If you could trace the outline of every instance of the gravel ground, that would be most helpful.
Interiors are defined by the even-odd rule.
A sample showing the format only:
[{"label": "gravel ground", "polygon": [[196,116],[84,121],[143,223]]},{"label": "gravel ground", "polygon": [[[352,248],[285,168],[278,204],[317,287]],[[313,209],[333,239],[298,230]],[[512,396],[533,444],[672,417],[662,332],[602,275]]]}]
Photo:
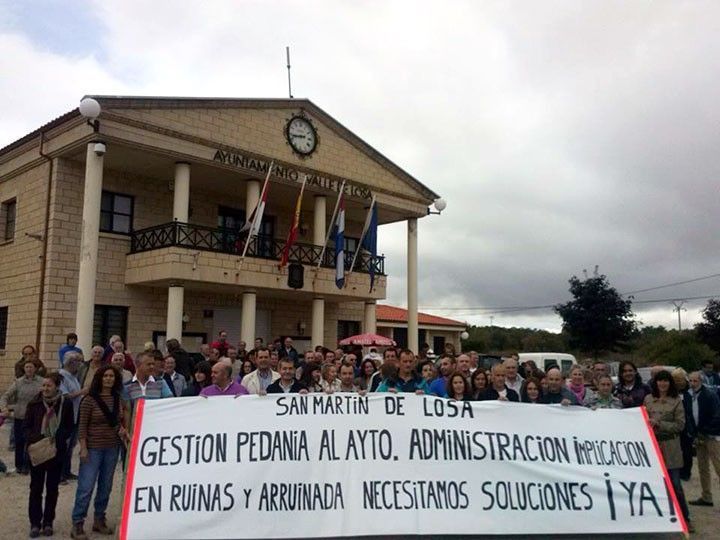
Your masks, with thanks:
[{"label": "gravel ground", "polygon": [[[21,476],[16,474],[0,475],[0,540],[28,539],[29,525],[27,514],[27,505],[29,489],[29,476]],[[692,539],[713,540],[720,538],[720,504],[713,508],[703,507],[691,507],[691,518],[697,530]],[[60,487],[60,491],[55,525],[55,539],[70,539],[71,513],[76,487],[75,481]],[[121,509],[122,496],[121,492],[122,477],[118,468],[107,516],[109,525],[117,526]],[[584,540],[615,538],[655,539],[682,538],[682,535],[603,535],[594,537],[585,536],[564,536],[563,540],[579,539]],[[10,469],[15,466],[12,453],[8,451],[8,425],[3,425],[0,429],[0,457]],[[700,489],[695,466],[693,478],[684,485],[687,498],[691,500],[699,497]],[[720,503],[720,488],[716,476],[713,480],[713,492],[716,503]],[[107,539],[114,537],[91,534],[90,538]],[[75,456],[72,470],[76,471],[78,460]],[[543,537],[527,537],[536,540]],[[90,528],[86,523],[86,533]],[[92,516],[92,506],[89,515]]]}]

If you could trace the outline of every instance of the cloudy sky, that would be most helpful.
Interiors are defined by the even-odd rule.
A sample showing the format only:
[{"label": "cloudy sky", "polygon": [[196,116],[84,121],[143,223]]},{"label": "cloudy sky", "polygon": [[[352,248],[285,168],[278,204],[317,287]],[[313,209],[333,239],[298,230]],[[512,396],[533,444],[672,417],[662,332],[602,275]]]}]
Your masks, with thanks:
[{"label": "cloudy sky", "polygon": [[[508,311],[490,308],[550,305],[568,299],[567,278],[597,266],[622,293],[720,273],[720,235],[716,234],[720,204],[720,46],[720,4],[714,1],[480,1],[465,2],[215,1],[209,2],[0,0],[0,147],[76,106],[82,94],[286,97],[285,45],[291,45],[294,95],[310,99],[448,200],[447,211],[420,221],[420,306],[429,311],[480,324],[525,325],[558,330],[561,321],[548,309]],[[388,301],[405,306],[405,226],[401,224],[381,228],[381,250],[387,255]],[[720,294],[720,276],[683,285],[635,294],[637,300],[684,298]],[[646,324],[678,325],[670,302],[636,304],[637,317]],[[704,299],[687,302],[682,324],[697,322]]]}]

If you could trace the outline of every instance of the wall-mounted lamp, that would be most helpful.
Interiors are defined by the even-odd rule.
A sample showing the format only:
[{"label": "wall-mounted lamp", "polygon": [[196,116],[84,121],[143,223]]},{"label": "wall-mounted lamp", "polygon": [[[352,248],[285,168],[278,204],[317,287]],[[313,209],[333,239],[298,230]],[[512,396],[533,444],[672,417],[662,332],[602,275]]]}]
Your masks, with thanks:
[{"label": "wall-mounted lamp", "polygon": [[99,130],[99,122],[98,118],[101,112],[101,107],[98,101],[87,96],[86,98],[82,99],[79,105],[79,111],[81,115],[87,119],[87,124],[92,127],[96,134]]},{"label": "wall-mounted lamp", "polygon": [[297,325],[297,329],[298,335],[303,336],[305,335],[306,328],[306,324],[302,321],[298,321]]},{"label": "wall-mounted lamp", "polygon": [[428,206],[427,211],[428,216],[432,214],[435,215],[440,215],[447,206],[446,200],[439,198],[435,200],[433,205],[436,211],[432,211]]},{"label": "wall-mounted lamp", "polygon": [[470,337],[468,332],[467,331],[463,331],[460,335],[460,337],[462,340],[466,340]]},{"label": "wall-mounted lamp", "polygon": [[187,313],[183,313],[182,320],[183,324],[188,324],[190,321],[191,320],[189,315]]},{"label": "wall-mounted lamp", "polygon": [[300,235],[304,237],[308,234],[309,230],[309,225],[308,227],[307,221],[305,221],[301,215],[299,226],[299,231]]}]

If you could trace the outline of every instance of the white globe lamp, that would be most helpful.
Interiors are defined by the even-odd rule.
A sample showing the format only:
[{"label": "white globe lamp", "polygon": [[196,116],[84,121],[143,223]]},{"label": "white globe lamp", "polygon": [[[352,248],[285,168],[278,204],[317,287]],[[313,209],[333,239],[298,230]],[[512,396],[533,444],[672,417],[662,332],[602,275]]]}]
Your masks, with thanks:
[{"label": "white globe lamp", "polygon": [[97,100],[87,97],[82,99],[79,106],[79,110],[81,115],[89,120],[93,120],[97,119],[101,111],[101,107]]}]

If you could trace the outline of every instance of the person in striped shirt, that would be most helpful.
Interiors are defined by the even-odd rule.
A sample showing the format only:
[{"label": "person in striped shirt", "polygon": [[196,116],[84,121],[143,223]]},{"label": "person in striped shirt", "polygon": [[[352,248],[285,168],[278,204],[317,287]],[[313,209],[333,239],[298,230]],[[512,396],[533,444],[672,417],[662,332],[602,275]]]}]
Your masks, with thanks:
[{"label": "person in striped shirt", "polygon": [[114,367],[107,365],[100,367],[95,373],[88,394],[80,404],[78,427],[78,438],[80,446],[80,466],[77,489],[72,514],[73,527],[71,533],[72,538],[79,540],[87,538],[83,527],[93,492],[97,483],[97,489],[94,502],[94,521],[92,530],[101,534],[113,534],[112,530],[107,524],[105,515],[112,487],[114,474],[121,447],[128,442],[127,423],[127,416],[121,396],[123,386],[121,376]]}]

